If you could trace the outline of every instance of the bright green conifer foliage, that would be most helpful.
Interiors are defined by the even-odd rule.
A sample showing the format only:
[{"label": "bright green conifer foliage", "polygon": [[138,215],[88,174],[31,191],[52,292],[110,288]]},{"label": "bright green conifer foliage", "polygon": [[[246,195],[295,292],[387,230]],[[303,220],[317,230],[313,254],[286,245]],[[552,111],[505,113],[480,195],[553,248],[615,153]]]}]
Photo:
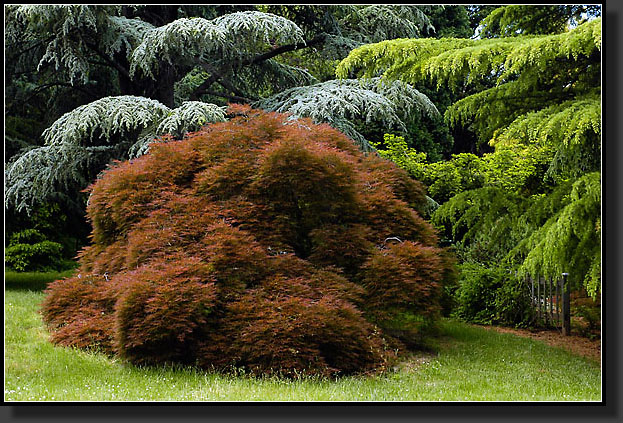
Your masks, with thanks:
[{"label": "bright green conifer foliage", "polygon": [[[570,31],[561,34],[476,40],[468,39],[413,39],[391,40],[358,48],[339,64],[336,73],[343,78],[348,76],[371,77],[381,75],[386,79],[398,79],[416,85],[428,80],[435,81],[438,88],[448,87],[454,90],[469,92],[478,84],[490,84],[490,88],[465,96],[446,110],[445,116],[450,125],[469,126],[479,137],[482,142],[488,142],[495,136],[525,144],[534,143],[535,132],[516,130],[530,118],[532,128],[537,118],[539,130],[536,134],[541,142],[556,143],[560,149],[573,152],[573,156],[594,153],[601,131],[600,95],[601,19],[595,19]],[[574,115],[570,127],[558,132],[557,124]],[[537,116],[527,114],[541,111]],[[509,134],[504,135],[505,130],[510,127]],[[557,161],[563,161],[559,154]]]},{"label": "bright green conifer foliage", "polygon": [[[476,187],[465,185],[451,165],[442,164],[444,171],[433,176],[434,163],[429,164],[415,152],[397,153],[390,148],[384,153],[400,156],[404,162],[401,166],[421,175],[434,199],[447,202],[436,210],[432,220],[445,229],[448,237],[463,249],[462,259],[481,262],[506,258],[509,264],[518,264],[522,272],[556,277],[567,271],[595,297],[600,291],[600,229],[601,73],[601,18],[593,19],[569,30],[552,25],[541,28],[547,35],[520,35],[510,28],[508,18],[521,9],[509,7],[492,14],[485,22],[491,30],[495,21],[498,29],[497,39],[411,39],[389,40],[356,48],[338,66],[336,72],[339,78],[355,77],[400,80],[417,86],[433,82],[439,90],[450,89],[460,97],[445,110],[445,118],[450,126],[466,128],[476,134],[481,143],[489,143],[496,151],[474,160],[481,168],[474,173],[483,177]],[[555,198],[561,202],[535,221],[534,209]],[[534,15],[523,21],[515,19],[520,34],[538,34],[528,26]],[[566,9],[565,21],[572,13]],[[492,187],[501,187],[496,195]],[[527,198],[517,194],[536,195]]]},{"label": "bright green conifer foliage", "polygon": [[583,23],[586,19],[585,14],[600,14],[600,5],[550,5],[537,7],[530,5],[506,5],[495,9],[481,21],[482,28],[479,35],[484,38],[503,37],[534,34],[548,34],[564,32],[570,24],[575,25]]},{"label": "bright green conifer foliage", "polygon": [[601,221],[601,197],[600,172],[592,172],[583,176],[573,183],[571,191],[563,200],[563,207],[534,232],[513,251],[520,257],[525,256],[519,272],[532,274],[539,273],[547,277],[559,275],[563,272],[568,272],[574,278],[573,282],[578,285],[582,282],[590,295],[595,298],[601,290],[601,248],[600,243]]}]

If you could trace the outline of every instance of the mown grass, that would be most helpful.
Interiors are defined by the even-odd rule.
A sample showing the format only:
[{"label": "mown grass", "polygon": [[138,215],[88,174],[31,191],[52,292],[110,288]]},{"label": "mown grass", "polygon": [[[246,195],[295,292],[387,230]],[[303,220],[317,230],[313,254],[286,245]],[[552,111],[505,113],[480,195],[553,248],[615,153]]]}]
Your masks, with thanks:
[{"label": "mown grass", "polygon": [[188,368],[139,368],[100,354],[55,346],[47,341],[48,336],[37,310],[43,296],[42,292],[9,290],[5,294],[5,401],[289,401],[601,401],[600,364],[530,339],[490,331],[449,320],[441,322],[440,337],[435,340],[436,353],[416,356],[384,375],[372,377],[348,377],[335,380],[312,378],[293,380],[270,378],[259,379],[241,375],[225,375]]}]

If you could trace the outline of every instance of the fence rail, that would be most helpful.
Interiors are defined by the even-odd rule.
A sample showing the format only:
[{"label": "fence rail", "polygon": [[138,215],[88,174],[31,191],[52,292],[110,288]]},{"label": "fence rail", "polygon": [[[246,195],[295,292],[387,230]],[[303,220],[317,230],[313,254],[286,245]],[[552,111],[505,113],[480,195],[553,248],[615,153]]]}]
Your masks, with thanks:
[{"label": "fence rail", "polygon": [[543,277],[538,275],[534,279],[531,275],[527,277],[531,290],[532,305],[534,310],[534,320],[546,326],[555,327],[562,330],[563,335],[570,335],[571,328],[570,321],[570,288],[568,280],[568,273],[563,273],[560,278],[556,279]]}]

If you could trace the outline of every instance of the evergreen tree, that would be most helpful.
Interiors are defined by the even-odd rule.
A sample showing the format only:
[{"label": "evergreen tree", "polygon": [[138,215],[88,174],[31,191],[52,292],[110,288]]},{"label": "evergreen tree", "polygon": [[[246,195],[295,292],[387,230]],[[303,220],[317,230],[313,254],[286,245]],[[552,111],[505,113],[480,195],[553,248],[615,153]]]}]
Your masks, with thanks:
[{"label": "evergreen tree", "polygon": [[[386,41],[361,47],[353,51],[336,69],[340,77],[356,76],[366,78],[380,76],[388,80],[398,79],[418,86],[422,81],[433,80],[439,88],[446,86],[456,92],[462,93],[463,97],[445,110],[445,118],[452,127],[467,127],[478,135],[480,142],[503,148],[512,144],[539,145],[553,145],[555,152],[551,159],[550,174],[562,177],[576,176],[584,172],[598,170],[599,162],[594,159],[600,147],[601,125],[600,101],[601,19],[597,18],[562,34],[488,39],[413,39]],[[527,127],[534,128],[538,122],[539,131],[525,131]],[[561,131],[561,122],[572,124]],[[484,85],[492,87],[471,93]]]},{"label": "evergreen tree", "polygon": [[450,37],[461,38],[469,38],[474,34],[474,30],[470,26],[469,16],[467,7],[462,5],[446,5],[446,6],[433,9],[430,14],[431,24],[438,29],[435,34],[436,38]]},{"label": "evergreen tree", "polygon": [[[581,282],[594,297],[600,292],[600,241],[599,196],[601,136],[601,18],[592,19],[573,28],[563,25],[588,10],[590,16],[598,15],[599,10],[582,8],[554,8],[561,13],[549,17],[548,24],[537,24],[549,9],[529,6],[509,6],[494,11],[483,20],[484,34],[495,38],[477,39],[406,39],[385,41],[356,48],[337,67],[338,76],[398,80],[418,86],[433,83],[439,89],[447,86],[459,98],[445,109],[444,116],[450,127],[467,129],[476,135],[480,143],[487,143],[496,150],[485,158],[484,186],[458,193],[435,211],[432,220],[442,227],[451,241],[464,250],[462,259],[483,262],[505,258],[522,272],[557,277],[564,271],[572,273],[576,288]],[[496,167],[507,169],[505,156],[545,165],[544,181],[531,197],[517,197],[516,184],[505,185],[497,174]],[[531,204],[538,208],[556,198],[562,201],[560,208],[546,207],[547,212],[534,219]],[[421,172],[415,152],[410,154],[412,167]],[[496,179],[501,182],[502,191],[495,195],[487,185],[497,186]],[[514,206],[512,214],[505,204],[511,199]],[[561,188],[568,190],[560,197]]]},{"label": "evergreen tree", "polygon": [[[356,113],[347,116],[337,108],[313,115],[318,121],[337,122],[342,129],[353,128],[350,134],[366,148],[367,141],[348,118],[368,120],[374,115],[380,123],[406,127],[400,116],[414,115],[418,106],[436,112],[429,100],[415,89],[359,87],[354,84],[343,84],[344,90],[335,90],[336,83],[321,84],[307,69],[281,58],[286,54],[304,50],[322,50],[328,59],[341,58],[352,48],[366,42],[403,36],[417,36],[432,29],[424,8],[412,6],[294,6],[290,7],[160,6],[32,6],[7,6],[7,42],[17,64],[9,72],[10,85],[15,86],[21,73],[30,66],[30,81],[21,84],[35,91],[42,88],[34,82],[40,71],[50,72],[45,77],[59,79],[53,86],[68,88],[83,94],[69,102],[74,104],[55,117],[35,144],[15,140],[13,151],[20,152],[6,165],[5,206],[29,211],[36,203],[68,194],[72,198],[113,159],[124,159],[147,151],[150,140],[169,131],[179,139],[189,130],[224,118],[217,108],[229,102],[258,103],[270,96],[273,109],[285,109],[286,97],[278,93],[309,85],[307,97],[320,90],[342,104],[350,98],[360,98]],[[398,111],[391,102],[397,100],[406,109]],[[300,26],[288,17],[299,20]],[[313,116],[302,112],[299,116]]]},{"label": "evergreen tree", "polygon": [[481,28],[479,36],[483,38],[505,37],[523,35],[533,35],[552,34],[565,32],[569,26],[576,26],[586,22],[589,17],[601,16],[601,7],[597,5],[546,5],[537,7],[528,5],[506,5],[494,9],[480,22]]}]

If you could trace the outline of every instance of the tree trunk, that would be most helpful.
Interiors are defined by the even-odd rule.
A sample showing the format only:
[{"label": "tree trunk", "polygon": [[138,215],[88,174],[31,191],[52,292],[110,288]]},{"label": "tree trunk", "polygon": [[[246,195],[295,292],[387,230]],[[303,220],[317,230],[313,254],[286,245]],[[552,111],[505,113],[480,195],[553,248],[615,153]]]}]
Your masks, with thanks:
[{"label": "tree trunk", "polygon": [[174,95],[174,85],[176,81],[176,76],[175,67],[161,63],[160,66],[160,71],[158,75],[157,80],[153,82],[155,92],[151,98],[158,100],[169,108],[175,108]]}]

